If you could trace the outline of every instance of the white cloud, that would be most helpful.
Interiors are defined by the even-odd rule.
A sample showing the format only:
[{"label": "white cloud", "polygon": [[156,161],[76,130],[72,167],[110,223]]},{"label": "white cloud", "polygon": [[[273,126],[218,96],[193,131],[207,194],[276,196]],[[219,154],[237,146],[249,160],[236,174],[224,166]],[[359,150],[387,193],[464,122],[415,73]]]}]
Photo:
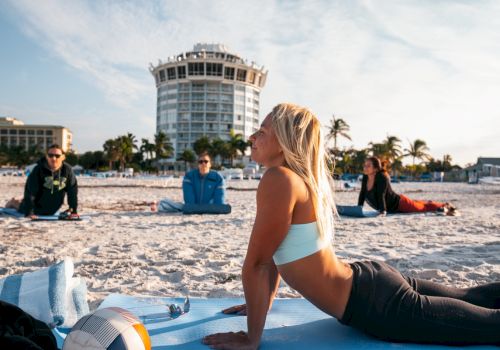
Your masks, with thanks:
[{"label": "white cloud", "polygon": [[[309,106],[326,123],[333,112],[349,121],[356,147],[363,147],[370,141],[382,140],[387,134],[394,134],[404,139],[424,138],[434,151],[454,154],[456,160],[463,163],[473,160],[480,152],[499,153],[500,147],[480,142],[490,136],[483,130],[500,130],[499,113],[495,109],[500,90],[500,22],[496,20],[500,14],[499,2],[421,1],[295,1],[291,2],[273,1],[211,1],[105,2],[12,0],[11,5],[22,19],[21,24],[41,45],[93,82],[112,102],[121,107],[139,110],[144,97],[154,95],[154,83],[147,69],[148,63],[188,50],[197,42],[222,42],[238,53],[269,68],[268,81],[263,93],[262,115],[280,101],[290,101]],[[463,150],[454,146],[459,139],[466,139],[476,146]]]}]

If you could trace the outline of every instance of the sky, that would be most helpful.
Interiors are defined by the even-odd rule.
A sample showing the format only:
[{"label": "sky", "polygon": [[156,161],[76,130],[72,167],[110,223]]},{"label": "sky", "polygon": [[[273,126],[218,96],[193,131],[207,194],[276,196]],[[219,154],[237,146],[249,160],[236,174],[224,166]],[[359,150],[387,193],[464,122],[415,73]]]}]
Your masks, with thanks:
[{"label": "sky", "polygon": [[364,148],[371,142],[380,142],[391,134],[403,139],[403,148],[417,138],[425,140],[435,158],[448,154],[460,165],[474,163],[477,157],[500,156],[500,1],[471,0],[287,1],[264,0],[260,1],[159,1],[3,0],[0,5],[0,116],[11,116],[28,123],[65,125],[73,132],[75,149],[79,152],[101,149],[105,140],[128,132],[151,140],[155,132],[156,88],[148,67],[167,57],[191,50],[196,43],[222,43],[235,53],[268,69],[267,82],[261,94],[261,120],[277,103],[290,102],[309,107],[327,127],[333,115],[349,123],[352,141],[341,139],[338,146]]}]

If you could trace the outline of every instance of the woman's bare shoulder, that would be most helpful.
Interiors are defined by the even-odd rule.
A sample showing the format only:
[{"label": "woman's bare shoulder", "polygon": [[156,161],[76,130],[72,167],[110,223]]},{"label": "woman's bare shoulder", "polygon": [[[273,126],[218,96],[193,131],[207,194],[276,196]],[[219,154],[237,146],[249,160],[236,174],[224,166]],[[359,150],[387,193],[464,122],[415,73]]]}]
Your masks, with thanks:
[{"label": "woman's bare shoulder", "polygon": [[268,184],[279,184],[293,186],[297,181],[301,181],[300,177],[290,169],[284,166],[278,166],[274,167],[268,169],[265,173],[261,180],[261,183]]}]

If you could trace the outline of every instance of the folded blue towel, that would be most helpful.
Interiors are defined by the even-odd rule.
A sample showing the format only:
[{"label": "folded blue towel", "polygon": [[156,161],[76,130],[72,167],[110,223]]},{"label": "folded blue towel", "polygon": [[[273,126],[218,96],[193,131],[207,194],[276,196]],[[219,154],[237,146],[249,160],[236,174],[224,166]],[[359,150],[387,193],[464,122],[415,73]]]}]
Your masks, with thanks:
[{"label": "folded blue towel", "polygon": [[52,266],[35,271],[16,275],[12,275],[0,280],[0,300],[16,305],[32,316],[46,323],[52,327],[58,326],[69,327],[73,326],[79,318],[89,312],[89,307],[86,298],[87,289],[84,279],[80,278],[73,278],[74,266],[71,259],[67,259]]}]

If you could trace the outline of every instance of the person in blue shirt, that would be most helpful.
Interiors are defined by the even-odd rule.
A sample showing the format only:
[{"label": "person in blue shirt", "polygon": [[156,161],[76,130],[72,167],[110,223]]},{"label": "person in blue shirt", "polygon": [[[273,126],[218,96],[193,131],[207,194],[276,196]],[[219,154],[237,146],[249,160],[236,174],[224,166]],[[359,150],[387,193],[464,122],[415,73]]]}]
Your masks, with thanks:
[{"label": "person in blue shirt", "polygon": [[225,186],[224,179],[220,174],[215,171],[211,170],[211,160],[210,156],[206,151],[198,156],[198,167],[186,173],[182,184],[184,200],[185,204],[225,204]]},{"label": "person in blue shirt", "polygon": [[198,156],[198,167],[186,173],[182,183],[184,203],[175,202],[168,199],[163,199],[157,205],[154,201],[151,206],[151,211],[168,212],[178,212],[180,211],[192,213],[229,213],[231,207],[226,203],[225,196],[225,183],[224,179],[218,172],[211,170],[211,157],[206,151]]}]

